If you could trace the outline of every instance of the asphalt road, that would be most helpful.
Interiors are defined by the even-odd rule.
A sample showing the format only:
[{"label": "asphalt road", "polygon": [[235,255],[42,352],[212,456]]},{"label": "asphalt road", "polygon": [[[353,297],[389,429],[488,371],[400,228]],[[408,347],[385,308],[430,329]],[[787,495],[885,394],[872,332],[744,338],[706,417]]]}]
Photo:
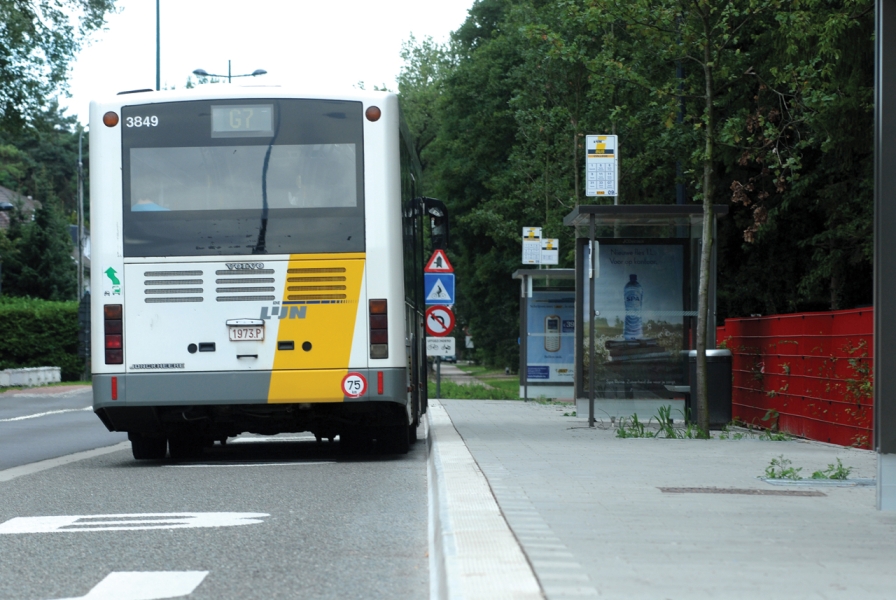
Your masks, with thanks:
[{"label": "asphalt road", "polygon": [[126,434],[109,432],[90,408],[92,403],[92,394],[90,386],[52,387],[27,389],[0,394],[0,470],[100,447],[114,445],[127,439]]},{"label": "asphalt road", "polygon": [[[406,456],[343,455],[337,442],[320,444],[300,434],[261,441],[248,437],[207,450],[201,460],[184,463],[133,460],[129,450],[121,450],[0,482],[0,599],[35,600],[86,598],[90,600],[175,597],[161,594],[180,589],[179,597],[194,599],[351,598],[425,598],[429,593],[425,443],[417,443]],[[23,457],[49,457],[40,447],[49,443],[66,420],[84,418],[98,420],[90,411],[63,413],[19,421],[1,421],[30,413],[0,402],[0,458],[12,446],[6,440],[11,430],[18,439],[17,459],[3,464],[21,463]],[[68,443],[79,450],[119,441],[102,435],[98,444],[91,427],[84,425],[84,440],[72,432]],[[17,429],[28,422],[38,422],[31,434]],[[66,409],[41,404],[43,412]],[[78,408],[74,400],[64,406]]]}]

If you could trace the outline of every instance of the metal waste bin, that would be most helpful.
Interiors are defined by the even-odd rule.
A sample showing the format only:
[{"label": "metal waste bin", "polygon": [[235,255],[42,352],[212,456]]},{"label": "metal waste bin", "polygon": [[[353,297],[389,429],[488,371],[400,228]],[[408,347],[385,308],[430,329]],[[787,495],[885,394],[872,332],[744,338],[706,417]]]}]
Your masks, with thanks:
[{"label": "metal waste bin", "polygon": [[[732,353],[726,349],[706,349],[709,420],[710,428],[721,428],[730,423],[732,419]],[[696,366],[697,350],[690,350],[688,354],[688,378],[690,389],[687,405],[691,422],[697,423],[697,399]]]}]

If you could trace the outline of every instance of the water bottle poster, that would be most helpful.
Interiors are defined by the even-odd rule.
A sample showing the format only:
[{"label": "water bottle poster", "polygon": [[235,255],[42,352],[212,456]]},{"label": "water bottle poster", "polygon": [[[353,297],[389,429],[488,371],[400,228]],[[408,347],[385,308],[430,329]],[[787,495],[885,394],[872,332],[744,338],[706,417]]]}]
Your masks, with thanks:
[{"label": "water bottle poster", "polygon": [[575,344],[574,313],[575,299],[572,293],[565,292],[536,291],[527,302],[527,381],[534,382],[563,383],[572,384],[574,380],[574,348]]},{"label": "water bottle poster", "polygon": [[[639,390],[644,392],[678,382],[681,377],[678,360],[684,345],[685,301],[685,246],[681,244],[630,244],[609,240],[600,242],[598,259],[599,265],[598,277],[594,279],[595,314],[592,320],[584,318],[586,361],[590,327],[594,327],[596,340],[595,351],[599,387],[612,397],[623,389],[628,397]],[[589,290],[585,288],[583,306],[589,306]]]}]

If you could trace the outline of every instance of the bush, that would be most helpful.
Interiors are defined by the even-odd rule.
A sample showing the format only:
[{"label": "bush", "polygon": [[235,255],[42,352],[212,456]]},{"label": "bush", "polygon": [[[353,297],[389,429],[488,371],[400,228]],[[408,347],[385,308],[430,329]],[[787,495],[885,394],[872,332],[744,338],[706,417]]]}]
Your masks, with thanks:
[{"label": "bush", "polygon": [[78,355],[78,303],[13,297],[0,297],[0,370],[16,368],[51,366],[61,367],[62,381],[75,381],[80,379],[83,368],[83,361]]}]

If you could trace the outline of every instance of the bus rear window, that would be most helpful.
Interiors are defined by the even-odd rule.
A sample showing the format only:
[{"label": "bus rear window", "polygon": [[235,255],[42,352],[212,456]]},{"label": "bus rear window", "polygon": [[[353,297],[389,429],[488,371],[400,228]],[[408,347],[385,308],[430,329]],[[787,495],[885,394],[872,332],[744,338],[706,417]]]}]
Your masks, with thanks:
[{"label": "bus rear window", "polygon": [[[273,130],[245,136],[215,135],[212,114],[226,103],[201,101],[123,107],[123,213],[126,256],[179,256],[268,253],[351,252],[364,250],[362,106],[359,102],[287,99],[265,101],[272,109]],[[128,127],[126,123],[159,123],[152,126]],[[234,101],[233,107],[245,110],[244,102]]]},{"label": "bus rear window", "polygon": [[304,208],[357,207],[356,156],[354,144],[320,144],[316,145],[277,145],[270,148],[263,146],[226,146],[171,148],[132,148],[130,152],[131,211],[200,210],[234,210],[263,207],[265,196],[269,208]]}]

